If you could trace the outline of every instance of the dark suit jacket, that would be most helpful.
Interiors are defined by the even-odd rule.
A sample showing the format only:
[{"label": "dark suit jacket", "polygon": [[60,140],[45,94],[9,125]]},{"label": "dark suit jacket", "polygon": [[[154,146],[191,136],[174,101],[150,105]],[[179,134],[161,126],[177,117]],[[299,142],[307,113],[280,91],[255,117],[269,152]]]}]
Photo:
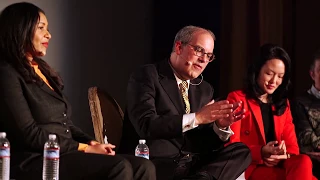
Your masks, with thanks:
[{"label": "dark suit jacket", "polygon": [[48,136],[51,132],[57,135],[61,148],[60,153],[62,154],[71,151],[76,151],[78,147],[79,142],[86,143],[93,139],[89,136],[85,134],[78,128],[74,126],[70,119],[71,113],[71,108],[58,86],[47,76],[46,77],[54,89],[54,91],[49,88],[44,82],[41,86],[35,83],[26,83],[20,74],[10,65],[4,62],[0,62],[0,131],[6,132],[11,145],[11,166],[20,165],[23,170],[23,164],[27,164],[35,157],[42,156],[44,144],[48,140]]},{"label": "dark suit jacket", "polygon": [[[129,81],[127,89],[127,107],[124,121],[122,142],[120,148],[120,152],[133,152],[137,144],[139,138],[146,139],[150,150],[150,157],[178,157],[180,150],[197,153],[207,153],[219,148],[223,147],[223,143],[215,133],[211,124],[205,125],[201,125],[194,129],[190,130],[182,134],[182,118],[185,113],[183,101],[175,78],[172,70],[167,60],[156,64],[145,65],[133,73]],[[212,99],[213,93],[213,89],[207,82],[203,81],[199,86],[191,85],[188,93],[191,106],[191,112],[195,112],[208,103]],[[200,79],[194,79],[192,83],[198,83]]]},{"label": "dark suit jacket", "polygon": [[292,104],[292,113],[295,126],[297,134],[298,141],[300,149],[300,152],[304,153],[309,152],[315,151],[319,151],[318,147],[320,146],[320,100],[313,95],[308,93],[309,92],[304,92],[301,96],[297,97]]},{"label": "dark suit jacket", "polygon": [[[231,103],[238,101],[243,101],[243,106],[246,110],[245,118],[232,124],[231,128],[234,132],[234,135],[230,137],[230,143],[237,142],[242,142],[248,146],[251,151],[252,157],[252,161],[251,165],[247,169],[245,175],[247,179],[251,174],[254,169],[258,164],[262,164],[263,162],[261,155],[261,150],[262,146],[266,145],[266,141],[263,122],[261,110],[259,104],[254,100],[247,98],[245,94],[242,90],[240,90],[229,93],[227,100]],[[278,142],[285,141],[286,146],[288,154],[299,154],[299,149],[295,132],[294,123],[293,125],[292,118],[290,109],[288,101],[288,106],[283,114],[279,116],[273,115],[275,131],[275,138]]]}]

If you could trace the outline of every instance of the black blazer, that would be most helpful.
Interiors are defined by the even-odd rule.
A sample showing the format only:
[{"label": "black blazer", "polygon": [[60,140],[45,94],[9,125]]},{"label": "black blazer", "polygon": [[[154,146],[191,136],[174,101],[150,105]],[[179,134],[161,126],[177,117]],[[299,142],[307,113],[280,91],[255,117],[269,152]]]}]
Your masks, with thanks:
[{"label": "black blazer", "polygon": [[54,91],[49,88],[44,82],[41,86],[35,83],[26,83],[20,74],[10,65],[1,61],[0,66],[0,131],[6,132],[11,145],[11,166],[26,164],[35,157],[42,156],[44,145],[47,140],[50,133],[53,133],[57,135],[61,148],[60,153],[62,154],[71,151],[76,151],[80,142],[87,143],[94,139],[84,133],[78,128],[74,126],[70,119],[71,113],[71,107],[59,88],[50,78],[44,74],[48,80]]},{"label": "black blazer", "polygon": [[[119,151],[125,153],[133,153],[135,147],[138,143],[138,138],[146,139],[150,150],[150,157],[178,157],[180,150],[197,153],[206,153],[222,147],[224,143],[219,138],[214,132],[211,124],[205,125],[201,125],[194,129],[190,130],[182,134],[182,118],[185,113],[183,101],[173,72],[167,60],[156,64],[145,65],[132,74],[127,87],[127,107],[124,120],[122,142]],[[212,99],[213,93],[213,89],[209,83],[203,81],[199,86],[191,85],[188,93],[191,106],[191,112],[197,112],[200,108],[208,103]],[[198,83],[200,79],[193,79],[192,83]]]}]

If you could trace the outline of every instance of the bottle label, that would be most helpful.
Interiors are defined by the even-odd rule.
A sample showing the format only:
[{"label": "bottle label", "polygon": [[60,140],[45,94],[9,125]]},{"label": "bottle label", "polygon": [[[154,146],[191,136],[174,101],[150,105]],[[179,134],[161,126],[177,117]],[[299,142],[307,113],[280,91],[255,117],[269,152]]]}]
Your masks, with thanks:
[{"label": "bottle label", "polygon": [[9,158],[10,156],[10,148],[8,147],[1,147],[0,150],[0,158]]},{"label": "bottle label", "polygon": [[44,158],[49,159],[59,159],[59,149],[45,149],[44,152]]},{"label": "bottle label", "polygon": [[137,157],[141,157],[144,158],[149,159],[149,153],[145,152],[143,153],[141,152],[136,154]]}]

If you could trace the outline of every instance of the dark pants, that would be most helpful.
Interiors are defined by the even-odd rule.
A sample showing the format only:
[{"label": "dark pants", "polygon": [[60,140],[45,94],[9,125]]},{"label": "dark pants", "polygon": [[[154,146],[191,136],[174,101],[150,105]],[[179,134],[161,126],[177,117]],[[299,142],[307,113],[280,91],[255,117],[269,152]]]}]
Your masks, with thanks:
[{"label": "dark pants", "polygon": [[[242,143],[234,143],[225,147],[218,151],[205,155],[194,156],[191,162],[187,162],[185,166],[182,165],[172,159],[164,158],[157,158],[152,160],[156,167],[157,176],[157,180],[188,179],[195,179],[218,180],[234,180],[242,174],[246,168],[250,165],[251,161],[251,156],[250,151],[248,147]],[[185,167],[187,171],[181,178],[181,170]]]},{"label": "dark pants", "polygon": [[[112,156],[96,154],[92,154],[75,151],[74,152],[66,153],[60,157],[59,178],[61,180],[133,180],[155,180],[155,168],[152,162],[148,160],[128,155],[120,155]],[[30,163],[23,171],[18,172],[17,177],[14,179],[21,180],[42,180],[42,164],[43,162],[42,158],[37,158]]]}]

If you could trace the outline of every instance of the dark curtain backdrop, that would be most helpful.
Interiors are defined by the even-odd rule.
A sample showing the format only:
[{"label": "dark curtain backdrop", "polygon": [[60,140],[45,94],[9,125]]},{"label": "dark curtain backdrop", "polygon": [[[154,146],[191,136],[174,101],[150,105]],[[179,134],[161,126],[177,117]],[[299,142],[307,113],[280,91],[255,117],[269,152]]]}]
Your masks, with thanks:
[{"label": "dark curtain backdrop", "polygon": [[203,0],[196,1],[186,0],[176,0],[171,2],[165,1],[156,1],[154,4],[154,24],[153,49],[154,61],[158,61],[168,57],[171,51],[175,34],[182,27],[188,25],[195,25],[210,29],[214,32],[217,38],[214,53],[218,56],[216,60],[208,65],[203,74],[205,80],[212,84],[215,90],[215,97],[225,97],[229,92],[243,87],[247,67],[257,55],[260,46],[265,43],[273,43],[282,46],[289,54],[292,60],[292,83],[289,95],[290,98],[297,96],[310,87],[312,82],[309,76],[308,69],[309,65],[312,60],[312,55],[320,46],[320,37],[318,33],[320,29],[318,7],[320,7],[320,1],[314,0],[305,1],[291,0]]},{"label": "dark curtain backdrop", "polygon": [[169,56],[174,38],[177,31],[184,26],[189,25],[195,25],[210,29],[214,32],[217,38],[214,52],[218,58],[215,61],[209,64],[203,74],[205,80],[212,84],[215,89],[215,97],[225,97],[229,92],[243,87],[246,71],[248,66],[257,55],[261,45],[265,43],[273,43],[282,46],[289,54],[292,60],[292,71],[291,80],[292,82],[289,95],[290,98],[297,96],[310,87],[312,82],[309,76],[309,64],[311,63],[313,54],[320,46],[320,25],[317,21],[320,17],[318,10],[320,6],[320,1],[314,0],[305,1],[293,0],[205,0],[196,1],[185,0],[178,0],[170,2],[158,1],[154,3],[155,7],[154,16],[154,35],[153,47],[154,61],[158,61]]},{"label": "dark curtain backdrop", "polygon": [[314,0],[305,1],[293,0],[243,0],[239,1],[233,0],[223,0],[221,3],[221,22],[220,26],[221,34],[221,48],[220,55],[222,60],[219,68],[224,70],[220,74],[220,96],[224,96],[229,92],[236,89],[242,88],[246,69],[248,65],[256,56],[260,46],[265,43],[274,43],[283,47],[289,54],[292,60],[292,83],[289,95],[291,99],[311,87],[312,82],[308,72],[313,53],[320,47],[320,24],[317,22],[320,17],[319,11],[320,1]]}]

